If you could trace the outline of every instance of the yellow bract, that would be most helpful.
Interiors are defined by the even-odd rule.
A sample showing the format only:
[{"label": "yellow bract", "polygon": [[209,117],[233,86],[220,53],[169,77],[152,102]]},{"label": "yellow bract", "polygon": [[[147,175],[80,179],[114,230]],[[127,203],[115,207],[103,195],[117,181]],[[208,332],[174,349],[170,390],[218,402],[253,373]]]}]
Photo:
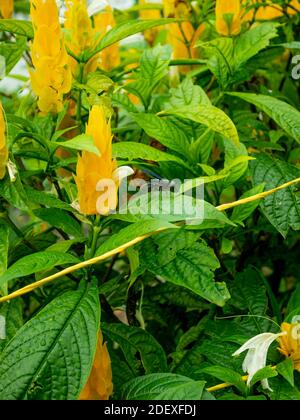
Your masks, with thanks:
[{"label": "yellow bract", "polygon": [[7,19],[11,18],[11,17],[13,13],[14,5],[14,1],[12,0],[1,0],[0,3],[0,13],[2,17],[2,18]]},{"label": "yellow bract", "polygon": [[[187,19],[180,24],[175,23],[169,25],[168,30],[168,43],[172,45],[173,49],[173,59],[197,58],[198,54],[197,49],[193,48],[195,43],[197,39],[195,35],[198,31],[196,33],[192,24],[189,20],[190,16],[190,8],[185,0],[179,2],[175,0],[163,0],[164,10],[164,16],[170,18]],[[191,70],[189,66],[182,67],[182,71],[186,71]]]},{"label": "yellow bract", "polygon": [[93,366],[88,381],[80,395],[79,400],[108,400],[113,391],[112,374],[110,357],[107,348],[106,343],[103,344],[103,340],[101,331],[100,330]]},{"label": "yellow bract", "polygon": [[[98,41],[102,39],[106,33],[116,25],[116,24],[112,7],[107,6],[103,11],[94,17],[94,23],[98,38]],[[119,65],[120,61],[119,45],[120,44],[116,43],[106,48],[99,54],[100,64],[101,68],[107,71],[111,71],[111,70]]]},{"label": "yellow bract", "polygon": [[63,95],[71,90],[72,77],[71,72],[68,62],[68,57],[61,32],[57,6],[55,0],[31,0],[31,14],[34,30],[34,39],[31,45],[31,54],[34,70],[30,72],[32,87],[38,98],[38,105],[41,112],[45,114],[49,112],[60,112],[63,106]]},{"label": "yellow bract", "polygon": [[6,172],[6,168],[8,157],[8,151],[6,142],[5,129],[5,122],[3,110],[1,103],[0,104],[0,180],[4,178]]},{"label": "yellow bract", "polygon": [[277,349],[285,356],[292,359],[294,363],[294,368],[300,372],[300,324],[291,323],[291,324],[284,322],[281,326],[282,331],[287,333],[285,335],[281,336],[279,341],[281,346]]},{"label": "yellow bract", "polygon": [[[277,4],[273,4],[273,2],[271,1],[255,0],[251,0],[249,3],[249,0],[243,0],[243,4],[253,5],[253,6],[257,5],[254,7],[248,12],[243,16],[243,21],[252,21],[253,19],[258,20],[271,20],[279,17],[283,15],[282,8]],[[259,3],[269,4],[265,6],[258,7]]]},{"label": "yellow bract", "polygon": [[[148,19],[159,19],[161,18],[161,14],[160,10],[156,9],[141,9],[140,14],[141,19],[147,20]],[[151,28],[153,29],[146,30],[144,34],[144,36],[147,42],[152,46],[154,42],[156,37],[159,32],[160,28]],[[151,1],[143,0],[139,0],[140,7],[141,6],[143,6],[147,4],[147,3],[151,3]]]},{"label": "yellow bract", "polygon": [[241,9],[240,0],[216,0],[216,28],[217,32],[221,35],[226,36],[236,35],[240,33],[241,29]]},{"label": "yellow bract", "polygon": [[299,0],[293,0],[288,4],[292,7],[288,7],[288,12],[290,15],[294,15],[300,12],[300,4]]},{"label": "yellow bract", "polygon": [[102,214],[104,215],[108,213],[107,206],[103,205],[102,208],[97,207],[97,203],[103,192],[97,192],[97,184],[102,180],[111,180],[115,187],[111,193],[112,194],[109,198],[110,204],[110,210],[114,210],[117,205],[117,194],[118,184],[113,179],[113,174],[117,167],[116,161],[112,159],[112,136],[110,122],[106,122],[105,112],[102,106],[94,105],[90,112],[88,123],[86,129],[86,133],[92,137],[95,145],[102,156],[98,156],[92,152],[84,151],[78,159],[77,166],[77,174],[75,178],[78,190],[78,195],[80,210],[83,214],[89,215]]},{"label": "yellow bract", "polygon": [[93,46],[94,42],[94,33],[91,20],[88,15],[87,9],[86,0],[66,0],[66,5],[67,7],[65,15],[65,21],[64,26],[67,31],[66,38],[66,44],[69,49],[77,56],[85,50],[86,50]]}]

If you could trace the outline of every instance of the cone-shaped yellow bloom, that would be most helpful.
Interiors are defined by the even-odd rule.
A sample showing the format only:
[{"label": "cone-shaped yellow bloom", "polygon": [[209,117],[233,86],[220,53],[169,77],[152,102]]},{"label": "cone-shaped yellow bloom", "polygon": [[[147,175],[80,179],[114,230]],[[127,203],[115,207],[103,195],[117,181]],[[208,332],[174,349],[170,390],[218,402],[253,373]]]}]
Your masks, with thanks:
[{"label": "cone-shaped yellow bloom", "polygon": [[41,112],[45,114],[49,112],[60,112],[63,106],[63,95],[69,92],[71,88],[72,77],[67,55],[59,23],[58,9],[55,0],[31,0],[31,14],[34,30],[34,39],[31,46],[31,54],[34,67],[34,71],[30,71],[32,87],[38,98],[38,105]]},{"label": "cone-shaped yellow bloom", "polygon": [[[255,20],[270,20],[275,19],[282,16],[283,14],[281,7],[277,4],[272,4],[272,1],[258,0],[251,0],[250,4],[256,5],[262,2],[264,3],[268,3],[271,5],[267,6],[255,7],[248,12],[244,15],[242,20],[245,21],[252,21],[255,17]],[[249,5],[249,0],[243,0],[243,4],[247,4]]]},{"label": "cone-shaped yellow bloom", "polygon": [[217,32],[221,35],[226,36],[236,35],[240,33],[241,29],[241,9],[240,0],[216,0],[216,28]]},{"label": "cone-shaped yellow bloom", "polygon": [[[172,45],[173,49],[173,59],[197,58],[198,54],[197,50],[193,46],[196,40],[195,38],[195,31],[191,22],[186,21],[179,24],[170,24],[168,28],[168,43]],[[188,19],[190,15],[190,10],[187,2],[183,0],[179,2],[176,0],[163,0],[164,10],[164,16],[166,17],[173,18]],[[182,71],[189,71],[191,67],[187,66],[182,67]]]},{"label": "cone-shaped yellow bloom", "polygon": [[300,372],[300,324],[290,324],[285,322],[281,326],[282,331],[287,333],[285,335],[281,336],[279,341],[281,346],[277,349],[285,356],[292,359],[294,363],[294,368]]},{"label": "cone-shaped yellow bloom", "polygon": [[[156,9],[141,9],[140,14],[141,19],[159,19],[161,18],[161,14],[160,10]],[[151,28],[153,29],[146,30],[144,34],[145,40],[152,46],[160,29],[158,28]],[[145,0],[139,0],[140,7],[141,6],[143,6],[147,4],[147,3],[151,3],[151,1]]]},{"label": "cone-shaped yellow bloom", "polygon": [[0,180],[3,179],[6,173],[6,167],[8,159],[8,150],[6,142],[5,129],[5,122],[3,110],[1,103],[0,104]]},{"label": "cone-shaped yellow bloom", "polygon": [[0,14],[2,18],[7,19],[11,18],[13,13],[14,3],[14,1],[12,0],[1,0],[0,3]]},{"label": "cone-shaped yellow bloom", "polygon": [[[94,17],[94,21],[95,29],[97,33],[98,37],[98,41],[102,39],[106,33],[116,25],[115,19],[113,10],[111,6],[107,6],[103,11]],[[111,70],[119,65],[120,61],[119,44],[115,43],[102,51],[99,55],[101,68],[107,71],[111,71]]]},{"label": "cone-shaped yellow bloom", "polygon": [[112,374],[110,357],[107,348],[106,343],[103,344],[102,332],[99,332],[98,340],[94,362],[90,376],[83,390],[80,395],[79,400],[108,400],[111,395],[113,391]]}]

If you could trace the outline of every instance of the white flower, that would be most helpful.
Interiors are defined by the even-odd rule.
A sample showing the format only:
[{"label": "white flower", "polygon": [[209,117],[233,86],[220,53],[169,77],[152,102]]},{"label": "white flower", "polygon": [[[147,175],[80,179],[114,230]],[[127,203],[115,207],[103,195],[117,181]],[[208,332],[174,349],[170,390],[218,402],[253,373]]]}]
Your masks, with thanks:
[{"label": "white flower", "polygon": [[[266,366],[267,355],[270,345],[281,336],[287,333],[280,333],[276,334],[272,333],[263,333],[253,337],[249,340],[232,355],[237,356],[248,349],[248,352],[243,363],[243,368],[244,372],[248,373],[247,385],[249,386],[254,375],[260,370]],[[268,379],[263,379],[262,384],[263,388],[272,391],[268,383]]]}]

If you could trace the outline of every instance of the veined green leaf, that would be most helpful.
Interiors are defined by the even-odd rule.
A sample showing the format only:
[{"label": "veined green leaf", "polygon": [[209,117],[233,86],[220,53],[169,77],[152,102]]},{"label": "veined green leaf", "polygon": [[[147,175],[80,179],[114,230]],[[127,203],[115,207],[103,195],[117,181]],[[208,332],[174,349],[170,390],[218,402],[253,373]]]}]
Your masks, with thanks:
[{"label": "veined green leaf", "polygon": [[[273,226],[285,237],[286,237],[290,228],[296,230],[300,230],[300,198],[296,191],[298,186],[290,186],[267,197],[260,202],[260,207],[264,214]],[[253,178],[253,184],[256,185],[264,183],[266,191],[277,187],[298,177],[300,173],[299,169],[283,161],[276,159],[264,154],[260,154],[256,156],[256,160],[252,162],[250,166]]]},{"label": "veined green leaf", "polygon": [[33,28],[31,22],[23,20],[9,19],[1,19],[0,22],[0,31],[10,32],[16,35],[19,35],[27,37],[28,39],[32,39],[34,35]]},{"label": "veined green leaf", "polygon": [[77,258],[72,255],[63,253],[51,252],[37,252],[37,253],[26,256],[22,258],[12,265],[8,269],[0,278],[0,287],[3,288],[11,280],[23,277],[42,271],[48,270],[53,268],[58,265],[71,264],[75,264],[79,262],[78,258]]},{"label": "veined green leaf", "polygon": [[222,307],[230,297],[227,289],[225,283],[215,283],[214,276],[213,272],[219,267],[219,262],[214,253],[204,242],[196,243],[188,248],[179,250],[176,254],[176,258],[164,265],[160,266],[157,260],[157,247],[154,241],[150,238],[142,244],[140,258],[141,261],[148,270],[157,276],[161,277],[165,280],[182,287],[186,288],[205,299]]},{"label": "veined green leaf", "polygon": [[174,22],[179,22],[175,19],[150,19],[148,20],[133,20],[122,22],[113,28],[105,34],[98,45],[93,51],[87,58],[88,59],[97,53],[110,46],[130,36],[143,31],[159,26],[165,25]]},{"label": "veined green leaf", "polygon": [[70,140],[62,142],[53,142],[49,143],[49,147],[51,145],[55,145],[56,148],[60,147],[74,150],[87,151],[95,154],[99,157],[101,155],[99,150],[96,146],[93,140],[92,136],[86,134],[82,134]]},{"label": "veined green leaf", "polygon": [[213,106],[200,105],[198,106],[189,106],[177,109],[167,110],[160,113],[160,115],[174,115],[178,117],[191,120],[197,122],[206,126],[212,130],[223,135],[225,138],[230,140],[239,145],[239,138],[236,127],[230,118],[220,109]]},{"label": "veined green leaf", "polygon": [[151,334],[140,328],[132,327],[122,324],[101,324],[101,328],[104,334],[112,340],[119,344],[124,354],[125,359],[136,375],[140,371],[141,365],[144,369],[146,374],[157,372],[165,372],[168,370],[166,356],[163,349]]},{"label": "veined green leaf", "polygon": [[168,148],[184,155],[188,153],[190,146],[188,139],[184,131],[174,122],[167,118],[161,118],[156,115],[152,114],[141,114],[136,113],[131,115],[136,122],[150,137],[155,139]]},{"label": "veined green leaf", "polygon": [[123,388],[123,399],[128,400],[178,400],[182,401],[187,400],[201,400],[204,391],[205,381],[194,381],[193,379],[180,375],[169,373],[162,373],[160,374],[156,373],[136,378],[127,383]]},{"label": "veined green leaf", "polygon": [[235,92],[233,93],[228,93],[228,95],[234,96],[242,99],[254,105],[260,109],[264,112],[271,118],[288,134],[300,144],[300,112],[292,106],[276,98],[270,96],[250,93],[241,93]]},{"label": "veined green leaf", "polygon": [[20,329],[1,355],[0,360],[0,400],[73,400],[77,399],[88,378],[93,362],[96,347],[100,316],[100,308],[97,287],[82,285],[78,291],[68,292],[56,298]]}]

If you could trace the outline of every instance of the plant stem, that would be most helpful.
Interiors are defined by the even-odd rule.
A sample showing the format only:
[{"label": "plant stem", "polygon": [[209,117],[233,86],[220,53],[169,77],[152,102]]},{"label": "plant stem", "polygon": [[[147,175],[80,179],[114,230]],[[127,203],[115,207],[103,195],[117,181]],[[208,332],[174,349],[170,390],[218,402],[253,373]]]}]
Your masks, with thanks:
[{"label": "plant stem", "polygon": [[[77,107],[76,122],[77,120],[78,125],[81,125],[81,116],[82,98],[82,91],[80,88],[79,93]],[[79,65],[79,80],[78,80],[80,84],[83,82],[84,70],[84,65],[85,64],[81,63]]]}]

